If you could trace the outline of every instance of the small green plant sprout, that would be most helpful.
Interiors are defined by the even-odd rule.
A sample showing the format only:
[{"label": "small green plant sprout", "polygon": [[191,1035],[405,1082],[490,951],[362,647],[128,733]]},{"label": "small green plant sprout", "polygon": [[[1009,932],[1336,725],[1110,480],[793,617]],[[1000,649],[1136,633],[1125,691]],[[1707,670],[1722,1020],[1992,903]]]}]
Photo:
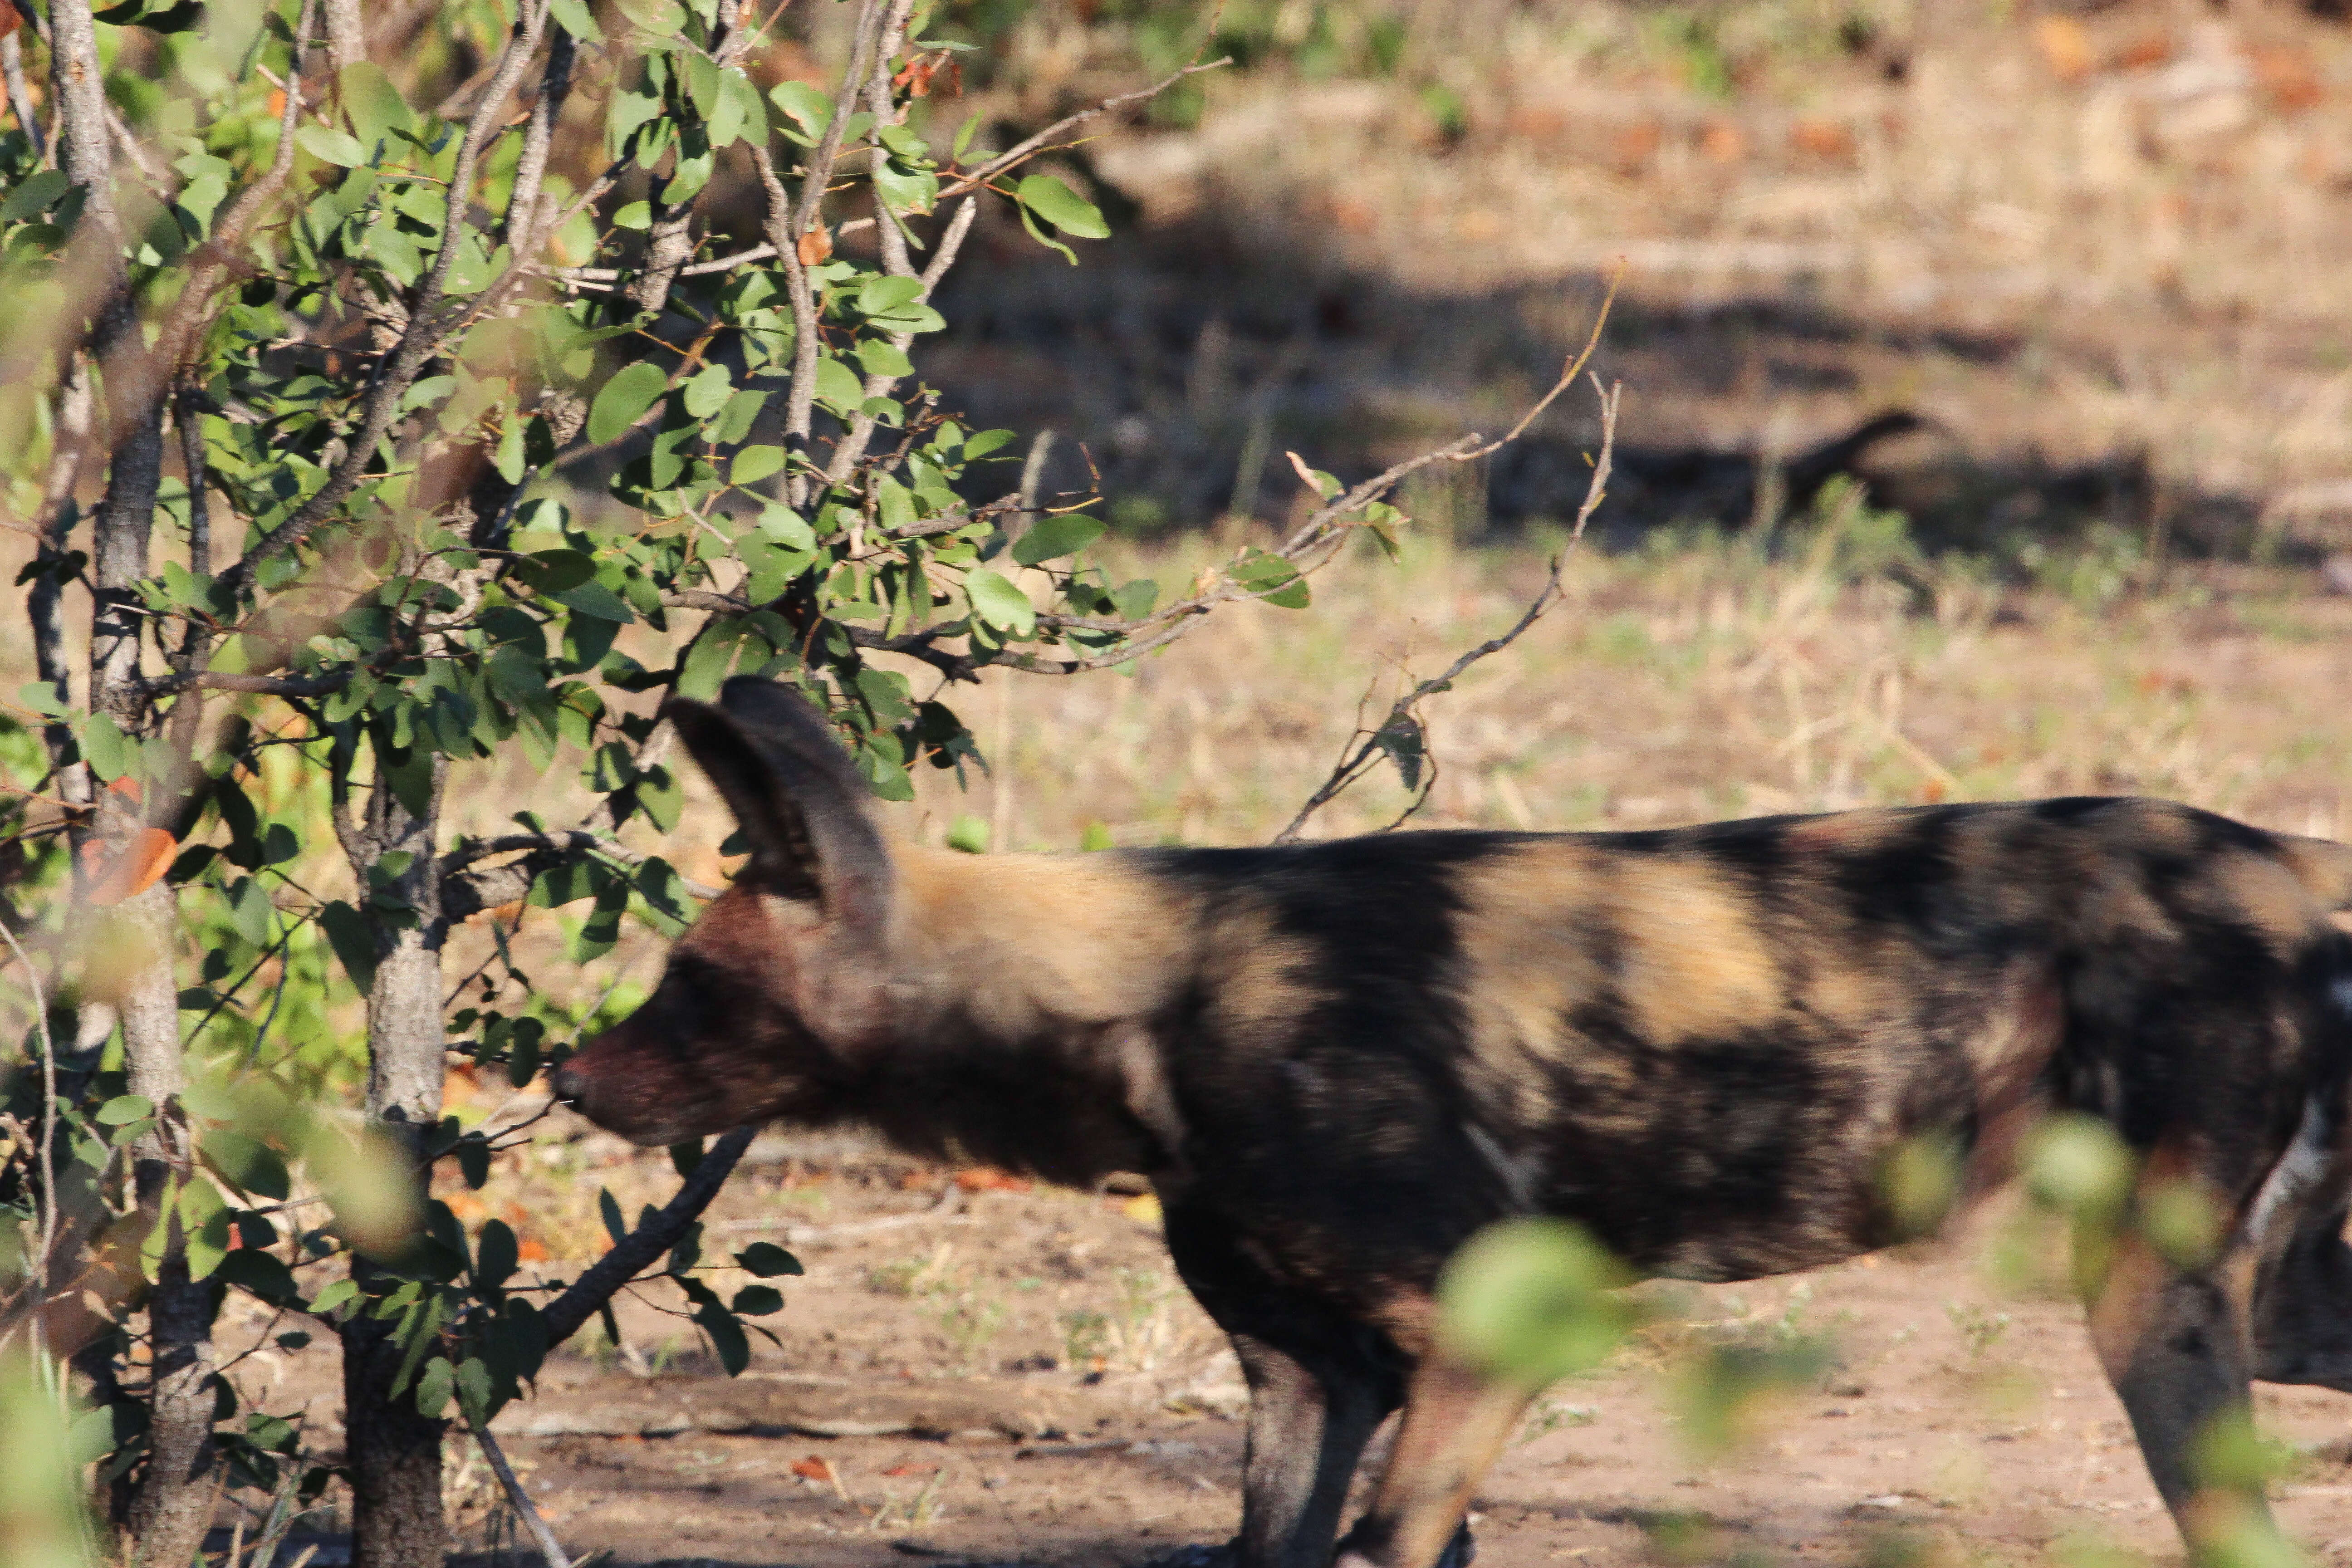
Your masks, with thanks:
[{"label": "small green plant sprout", "polygon": [[1992,1351],[2006,1333],[2011,1323],[2011,1315],[2005,1312],[1989,1312],[1981,1307],[1957,1301],[1946,1303],[1946,1311],[1972,1359],[1980,1360]]}]

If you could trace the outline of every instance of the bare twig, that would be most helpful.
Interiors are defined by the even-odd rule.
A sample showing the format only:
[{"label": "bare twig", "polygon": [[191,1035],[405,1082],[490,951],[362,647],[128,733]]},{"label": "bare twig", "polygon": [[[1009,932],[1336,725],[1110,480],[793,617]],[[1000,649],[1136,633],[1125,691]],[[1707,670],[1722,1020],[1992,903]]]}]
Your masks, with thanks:
[{"label": "bare twig", "polygon": [[478,1419],[471,1407],[465,1412],[471,1432],[515,1510],[528,1527],[548,1568],[571,1568],[571,1563],[548,1523],[536,1508],[485,1422]]},{"label": "bare twig", "polygon": [[1435,761],[1428,754],[1426,727],[1416,709],[1423,700],[1445,690],[1472,665],[1511,646],[1559,598],[1564,567],[1582,538],[1590,520],[1604,498],[1612,467],[1621,386],[1601,387],[1596,376],[1593,383],[1601,403],[1601,437],[1588,490],[1577,514],[1570,538],[1552,562],[1544,585],[1510,629],[1460,654],[1440,676],[1419,682],[1395,701],[1381,723],[1368,731],[1360,726],[1332,773],[1276,838],[1276,843],[1296,843],[1310,816],[1376,765],[1380,758],[1409,743],[1425,769],[1412,784],[1414,798],[1391,827],[1411,816],[1427,798],[1436,777]]}]

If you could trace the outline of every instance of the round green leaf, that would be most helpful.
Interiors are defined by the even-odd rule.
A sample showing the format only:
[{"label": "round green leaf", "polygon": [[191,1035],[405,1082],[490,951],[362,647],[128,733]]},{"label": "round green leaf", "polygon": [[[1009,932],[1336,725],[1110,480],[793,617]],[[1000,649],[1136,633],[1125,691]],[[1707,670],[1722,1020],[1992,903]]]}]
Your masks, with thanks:
[{"label": "round green leaf", "polygon": [[785,1302],[782,1293],[772,1286],[751,1285],[739,1290],[730,1303],[730,1310],[740,1315],[753,1316],[769,1315],[782,1310]]},{"label": "round green leaf", "polygon": [[587,435],[592,443],[601,444],[611,441],[628,430],[659,398],[667,387],[667,378],[659,365],[640,361],[618,371],[597,394],[587,422]]},{"label": "round green leaf", "polygon": [[919,278],[897,276],[878,276],[869,280],[859,290],[856,302],[860,312],[870,316],[886,315],[915,302],[923,293],[923,284]]},{"label": "round green leaf", "polygon": [[1021,204],[1066,235],[1082,238],[1107,238],[1110,229],[1097,208],[1052,174],[1035,174],[1021,180],[1015,193]]},{"label": "round green leaf", "polygon": [[975,613],[989,625],[1024,637],[1034,633],[1035,611],[1026,595],[1001,574],[985,568],[975,568],[967,574],[964,584]]},{"label": "round green leaf", "polygon": [[751,484],[772,475],[784,466],[785,455],[783,448],[771,445],[756,445],[741,448],[733,458],[730,472],[730,483],[738,486]]},{"label": "round green leaf", "polygon": [[369,163],[368,152],[356,138],[346,132],[316,124],[306,124],[297,131],[296,139],[299,145],[324,162],[345,167],[362,167]]},{"label": "round green leaf", "polygon": [[804,1271],[799,1260],[781,1247],[770,1242],[757,1242],[735,1255],[735,1262],[747,1271],[761,1279],[802,1275]]},{"label": "round green leaf", "polygon": [[97,1121],[102,1124],[120,1125],[144,1119],[153,1113],[154,1107],[152,1100],[145,1097],[137,1095],[124,1095],[109,1100],[99,1108],[95,1114]]}]

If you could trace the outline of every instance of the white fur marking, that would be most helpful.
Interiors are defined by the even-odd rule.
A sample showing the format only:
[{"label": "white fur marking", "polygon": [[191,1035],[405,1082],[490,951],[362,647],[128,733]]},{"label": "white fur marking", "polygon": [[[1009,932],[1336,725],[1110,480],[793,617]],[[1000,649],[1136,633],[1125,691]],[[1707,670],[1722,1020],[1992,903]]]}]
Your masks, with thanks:
[{"label": "white fur marking", "polygon": [[[2246,1229],[2247,1241],[2259,1249],[2280,1212],[2296,1204],[2325,1177],[2332,1163],[2328,1121],[2316,1098],[2307,1100],[2296,1137],[2268,1175],[2252,1205]],[[2337,983],[2339,1002],[2344,994],[2345,984]]]}]

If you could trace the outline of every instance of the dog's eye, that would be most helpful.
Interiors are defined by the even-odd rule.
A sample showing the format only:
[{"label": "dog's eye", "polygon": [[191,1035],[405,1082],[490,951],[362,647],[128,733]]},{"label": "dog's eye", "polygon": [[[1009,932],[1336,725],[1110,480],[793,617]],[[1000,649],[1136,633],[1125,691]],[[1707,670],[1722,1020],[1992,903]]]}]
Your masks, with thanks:
[{"label": "dog's eye", "polygon": [[719,967],[691,955],[681,955],[671,962],[657,994],[667,1025],[688,1038],[719,1008],[719,999],[728,986],[727,976]]}]

